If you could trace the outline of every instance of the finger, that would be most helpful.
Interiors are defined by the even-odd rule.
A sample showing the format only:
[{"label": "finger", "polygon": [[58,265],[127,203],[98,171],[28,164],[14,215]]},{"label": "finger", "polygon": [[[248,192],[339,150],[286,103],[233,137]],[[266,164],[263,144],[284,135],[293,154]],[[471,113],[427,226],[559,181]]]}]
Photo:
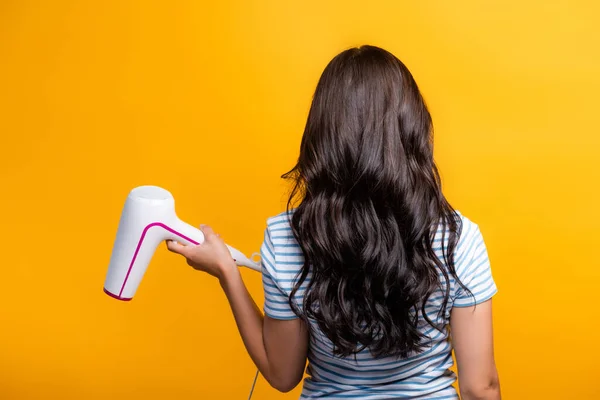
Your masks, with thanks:
[{"label": "finger", "polygon": [[201,228],[202,231],[206,237],[213,236],[215,236],[215,233],[211,227],[207,225],[202,225]]},{"label": "finger", "polygon": [[188,251],[187,246],[185,246],[181,244],[176,242],[177,241],[168,240],[167,242],[167,246],[168,250],[177,254],[183,255],[185,256],[186,255]]}]

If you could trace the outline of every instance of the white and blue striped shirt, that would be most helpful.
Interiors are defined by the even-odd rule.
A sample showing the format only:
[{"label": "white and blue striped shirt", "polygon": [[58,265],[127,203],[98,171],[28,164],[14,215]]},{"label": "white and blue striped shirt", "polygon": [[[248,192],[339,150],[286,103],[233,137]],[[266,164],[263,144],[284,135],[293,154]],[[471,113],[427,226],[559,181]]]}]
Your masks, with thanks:
[{"label": "white and blue striped shirt", "polygon": [[[421,315],[420,329],[432,339],[431,346],[422,352],[403,359],[395,357],[384,357],[374,358],[367,349],[352,357],[344,358],[333,355],[333,344],[322,334],[317,325],[313,323],[309,346],[307,377],[304,382],[301,398],[354,399],[374,400],[379,399],[459,399],[453,384],[457,378],[449,368],[453,366],[452,349],[447,329],[441,332],[430,326]],[[427,302],[425,311],[432,321],[448,326],[451,307],[469,307],[489,299],[498,291],[492,275],[485,244],[478,226],[459,213],[462,223],[462,231],[455,253],[455,269],[460,280],[471,292],[473,296],[466,293],[450,276],[450,296],[446,315],[439,316],[443,299],[443,292],[439,289]],[[293,236],[287,213],[268,219],[264,242],[261,248],[265,300],[264,311],[267,316],[277,319],[292,319],[297,318],[288,303],[288,298],[304,262],[301,250]],[[441,243],[443,231],[439,228],[434,241],[434,249],[442,261]],[[307,282],[304,282],[294,299],[300,307]]]}]

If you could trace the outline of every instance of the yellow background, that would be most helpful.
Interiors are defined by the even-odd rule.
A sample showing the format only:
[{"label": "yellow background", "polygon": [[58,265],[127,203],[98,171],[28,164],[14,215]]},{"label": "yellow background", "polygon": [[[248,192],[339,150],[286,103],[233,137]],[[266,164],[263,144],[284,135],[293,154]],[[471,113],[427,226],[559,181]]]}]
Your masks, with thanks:
[{"label": "yellow background", "polygon": [[[447,196],[458,209],[482,226],[500,293],[495,301],[496,355],[505,399],[600,399],[600,366],[598,227],[600,48],[600,7],[593,1],[322,1],[10,1],[0,2],[0,180],[1,186],[0,399],[246,399],[254,373],[217,282],[190,269],[183,261],[161,248],[154,258],[133,302],[117,302],[101,292],[121,208],[130,188],[153,183],[173,192],[180,217],[193,224],[210,223],[231,243],[248,254],[259,249],[266,217],[282,211],[286,188],[278,176],[293,165],[314,86],[327,61],[348,46],[369,43],[387,48],[403,60],[414,74],[430,106],[436,129],[436,152]],[[279,394],[259,380],[254,399],[294,399],[300,393]],[[260,275],[244,272],[251,292],[262,302]]]}]

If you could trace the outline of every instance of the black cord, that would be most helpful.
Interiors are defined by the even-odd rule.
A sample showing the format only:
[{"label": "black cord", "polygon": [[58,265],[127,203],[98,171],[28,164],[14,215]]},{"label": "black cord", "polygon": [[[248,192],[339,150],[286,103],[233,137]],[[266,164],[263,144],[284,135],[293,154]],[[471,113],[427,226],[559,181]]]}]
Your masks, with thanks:
[{"label": "black cord", "polygon": [[251,400],[255,387],[259,373],[259,372],[257,369],[253,382],[248,398],[248,400]]},{"label": "black cord", "polygon": [[[250,391],[248,398],[248,400],[251,400],[257,381],[259,373],[259,370],[257,369],[252,385]],[[258,263],[260,263],[260,253],[255,253],[251,255],[250,259],[255,262]],[[259,260],[257,261],[255,261],[255,256],[258,256]]]}]

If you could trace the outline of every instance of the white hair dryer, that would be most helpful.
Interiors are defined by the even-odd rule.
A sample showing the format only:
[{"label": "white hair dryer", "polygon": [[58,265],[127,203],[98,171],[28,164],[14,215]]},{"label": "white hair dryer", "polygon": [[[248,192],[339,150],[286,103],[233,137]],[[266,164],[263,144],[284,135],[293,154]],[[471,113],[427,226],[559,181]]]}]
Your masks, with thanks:
[{"label": "white hair dryer", "polygon": [[[205,240],[202,231],[180,220],[175,213],[174,199],[170,192],[157,186],[142,186],[134,189],[129,193],[122,212],[106,278],[104,286],[104,292],[116,299],[127,301],[133,298],[154,253],[160,243],[167,240],[173,240],[188,245],[199,245]],[[232,256],[238,266],[244,266],[257,271],[261,270],[260,265],[248,258],[238,250],[228,246]]]}]

